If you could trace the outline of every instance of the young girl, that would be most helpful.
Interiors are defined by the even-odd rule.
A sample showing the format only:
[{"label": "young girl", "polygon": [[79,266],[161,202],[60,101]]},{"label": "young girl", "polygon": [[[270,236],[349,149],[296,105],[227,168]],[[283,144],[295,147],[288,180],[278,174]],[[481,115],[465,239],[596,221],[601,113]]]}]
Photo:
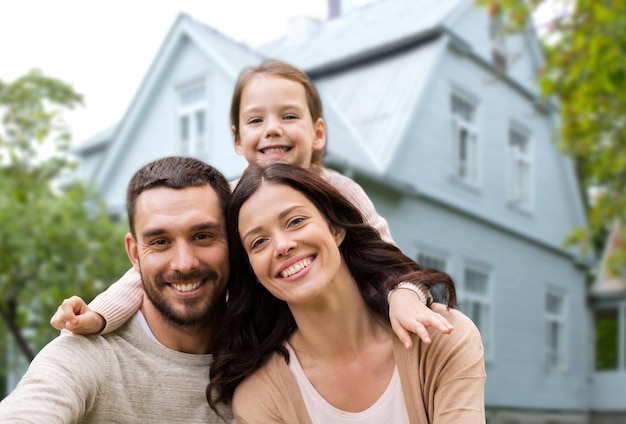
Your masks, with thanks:
[{"label": "young girl", "polygon": [[228,306],[216,337],[216,345],[207,396],[211,405],[232,399],[233,412],[239,423],[297,423],[419,423],[484,424],[484,359],[480,334],[472,321],[457,311],[437,303],[431,306],[455,325],[452,335],[432,334],[432,342],[428,345],[415,341],[415,348],[407,352],[393,336],[387,316],[386,290],[397,281],[420,281],[427,286],[443,281],[449,307],[455,307],[455,287],[447,274],[431,269],[422,269],[395,246],[382,240],[377,232],[365,222],[358,210],[322,178],[304,169],[277,163],[266,166],[252,165],[246,170],[233,194],[226,216],[231,272]]},{"label": "young girl", "polygon": [[[289,64],[279,61],[267,61],[256,67],[244,69],[239,76],[233,94],[230,112],[236,152],[244,156],[250,164],[260,162],[265,164],[275,162],[287,163],[313,170],[346,196],[361,212],[368,223],[376,229],[384,240],[393,243],[387,223],[376,211],[373,204],[364,191],[355,181],[322,166],[322,159],[326,145],[326,128],[322,113],[321,99],[314,85],[305,73]],[[140,306],[143,293],[138,273],[132,269],[90,304],[92,313],[80,298],[74,297],[64,302],[51,320],[51,324],[58,329],[66,328],[76,333],[87,334],[102,331],[106,333],[118,327],[130,317]],[[389,297],[392,326],[407,348],[411,347],[412,342],[407,330],[416,333],[427,343],[431,337],[424,326],[430,325],[444,333],[452,332],[452,327],[443,316],[427,307],[431,299],[429,292],[423,285],[412,285],[402,284],[401,288],[408,288],[418,295],[420,300],[408,290],[392,290]]]}]

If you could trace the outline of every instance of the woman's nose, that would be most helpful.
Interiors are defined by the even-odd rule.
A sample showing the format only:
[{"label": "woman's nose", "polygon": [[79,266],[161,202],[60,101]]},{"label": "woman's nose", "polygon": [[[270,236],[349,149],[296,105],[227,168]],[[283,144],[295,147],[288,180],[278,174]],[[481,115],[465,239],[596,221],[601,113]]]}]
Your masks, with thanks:
[{"label": "woman's nose", "polygon": [[278,240],[277,239],[276,252],[276,253],[278,257],[282,256],[286,256],[290,254],[296,248],[297,244],[296,242],[290,239],[286,238],[282,238]]}]

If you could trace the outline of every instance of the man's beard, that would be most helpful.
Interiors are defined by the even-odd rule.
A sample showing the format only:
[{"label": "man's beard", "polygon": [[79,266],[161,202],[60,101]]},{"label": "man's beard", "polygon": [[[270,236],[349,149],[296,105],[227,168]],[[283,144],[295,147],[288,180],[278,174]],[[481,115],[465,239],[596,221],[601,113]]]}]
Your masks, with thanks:
[{"label": "man's beard", "polygon": [[[223,303],[222,297],[222,292],[223,288],[219,281],[219,275],[212,269],[209,268],[184,274],[176,272],[167,275],[161,274],[157,275],[154,282],[145,280],[142,273],[142,282],[145,293],[158,312],[169,322],[180,327],[201,327],[207,325],[214,316],[219,305]],[[162,295],[160,288],[166,286],[168,282],[180,283],[185,282],[197,281],[202,280],[203,284],[212,285],[214,289],[210,294],[210,298],[206,298],[180,299],[184,302],[189,303],[182,313],[179,309],[173,307],[171,301]]]}]

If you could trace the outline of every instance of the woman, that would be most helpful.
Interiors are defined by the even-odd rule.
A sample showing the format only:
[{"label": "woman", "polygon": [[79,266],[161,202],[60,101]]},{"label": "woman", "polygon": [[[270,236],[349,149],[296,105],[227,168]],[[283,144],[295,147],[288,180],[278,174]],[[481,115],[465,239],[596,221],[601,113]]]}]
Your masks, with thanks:
[{"label": "woman", "polygon": [[[266,167],[252,165],[244,174],[234,192],[227,216],[232,279],[229,288],[229,305],[215,345],[222,347],[213,364],[207,395],[212,405],[231,398],[235,415],[240,422],[303,422],[324,423],[329,422],[484,423],[484,361],[480,335],[470,320],[454,309],[456,299],[453,283],[447,274],[434,270],[425,270],[400,252],[398,248],[383,241],[375,230],[365,224],[361,215],[340,193],[313,172],[285,164],[273,164]],[[431,329],[432,343],[425,344],[414,338],[415,347],[408,352],[392,335],[384,292],[399,281],[423,282],[428,286],[444,282],[448,305],[431,305],[456,328],[452,334],[444,336]]]}]

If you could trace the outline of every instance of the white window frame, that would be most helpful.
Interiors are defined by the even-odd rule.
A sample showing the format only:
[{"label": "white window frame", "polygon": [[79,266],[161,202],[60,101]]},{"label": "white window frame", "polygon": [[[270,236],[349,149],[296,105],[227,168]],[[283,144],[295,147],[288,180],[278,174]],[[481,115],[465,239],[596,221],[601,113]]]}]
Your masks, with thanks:
[{"label": "white window frame", "polygon": [[[430,250],[418,250],[416,256],[416,260],[421,267],[426,268],[432,268],[447,273],[448,263],[447,257],[442,254],[436,253]],[[441,284],[436,284],[430,291],[434,301],[443,300],[443,283]]]},{"label": "white window frame", "polygon": [[451,104],[452,128],[452,157],[453,173],[454,177],[460,181],[472,186],[478,186],[479,178],[479,142],[477,121],[478,121],[478,104],[467,96],[463,95],[456,91],[453,91],[450,98]]},{"label": "white window frame", "polygon": [[[567,369],[567,336],[568,332],[567,319],[567,297],[561,290],[549,289],[545,291],[544,302],[544,327],[545,335],[544,339],[545,349],[545,364],[548,371],[564,373]],[[560,303],[556,309],[549,301],[550,297],[557,299]],[[554,328],[557,329],[556,337],[553,333]]]},{"label": "white window frame", "polygon": [[[493,347],[492,324],[493,315],[492,306],[492,272],[486,267],[473,264],[465,264],[463,268],[462,283],[462,289],[459,294],[459,309],[473,321],[480,331],[485,353],[485,360],[493,358]],[[474,273],[484,277],[484,289],[479,291],[472,289],[468,276],[469,273]]]},{"label": "white window frame", "polygon": [[[426,268],[432,268],[437,269],[443,272],[447,272],[448,261],[445,255],[440,254],[427,250],[419,250],[416,255],[417,261],[420,266]],[[441,266],[437,266],[434,264],[441,264]]]},{"label": "white window frame", "polygon": [[205,154],[207,149],[208,108],[207,89],[207,85],[206,81],[202,80],[179,87],[177,91],[177,122],[179,146],[181,155],[186,156],[201,156]]},{"label": "white window frame", "polygon": [[[516,125],[510,125],[508,133],[509,165],[509,201],[512,205],[527,210],[532,209],[534,196],[533,183],[534,177],[532,157],[533,144],[529,134]],[[520,143],[525,144],[525,148],[520,147]]]}]

